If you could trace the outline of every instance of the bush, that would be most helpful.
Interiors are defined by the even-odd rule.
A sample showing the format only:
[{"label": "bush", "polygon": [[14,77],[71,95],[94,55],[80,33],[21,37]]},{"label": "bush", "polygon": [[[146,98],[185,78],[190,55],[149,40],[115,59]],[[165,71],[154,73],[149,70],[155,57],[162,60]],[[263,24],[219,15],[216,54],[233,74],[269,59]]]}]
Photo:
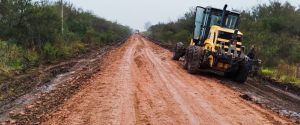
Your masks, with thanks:
[{"label": "bush", "polygon": [[60,56],[62,56],[62,54],[63,53],[59,52],[59,49],[51,44],[52,43],[48,42],[43,46],[43,54],[45,59],[49,60],[53,60],[59,57]]},{"label": "bush", "polygon": [[23,55],[25,60],[24,65],[25,63],[26,67],[35,66],[39,63],[40,57],[40,56],[37,51],[33,50],[26,50],[26,51],[25,55]]},{"label": "bush", "polygon": [[16,70],[21,69],[25,66],[23,64],[23,60],[22,56],[23,52],[22,48],[19,47],[15,44],[9,44],[9,42],[4,41],[0,41],[0,70],[5,73],[8,73],[12,71],[12,70]]},{"label": "bush", "polygon": [[70,57],[75,54],[78,53],[79,53],[85,50],[86,49],[86,45],[80,41],[76,41],[68,43],[68,45],[61,45],[61,48],[60,48],[65,58],[66,57]]},{"label": "bush", "polygon": [[190,40],[193,33],[194,27],[194,22],[195,14],[193,10],[191,10],[191,11],[185,14],[184,17],[183,17],[179,19],[175,22],[165,23],[161,23],[152,26],[148,29],[147,34],[149,34],[149,36],[158,41],[168,43],[172,43],[174,44],[180,41],[184,43],[189,43]]}]

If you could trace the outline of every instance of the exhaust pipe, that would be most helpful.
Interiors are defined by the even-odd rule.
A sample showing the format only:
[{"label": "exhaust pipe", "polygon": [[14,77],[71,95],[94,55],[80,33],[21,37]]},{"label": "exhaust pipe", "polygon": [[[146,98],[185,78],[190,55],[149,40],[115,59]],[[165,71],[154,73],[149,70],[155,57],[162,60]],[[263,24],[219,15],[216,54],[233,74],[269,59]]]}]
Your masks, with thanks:
[{"label": "exhaust pipe", "polygon": [[225,6],[224,6],[221,20],[221,26],[224,27],[225,25],[225,23],[226,19],[225,21],[226,10],[228,6],[226,3]]}]

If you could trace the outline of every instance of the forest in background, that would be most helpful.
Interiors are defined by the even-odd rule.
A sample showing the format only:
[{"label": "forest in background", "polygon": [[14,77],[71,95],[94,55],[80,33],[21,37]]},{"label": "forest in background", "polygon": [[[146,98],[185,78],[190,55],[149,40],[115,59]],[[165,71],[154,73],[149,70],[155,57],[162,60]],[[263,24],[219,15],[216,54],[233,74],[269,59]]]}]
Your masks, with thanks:
[{"label": "forest in background", "polygon": [[46,0],[35,2],[31,0],[1,0],[0,3],[0,76],[2,75],[9,74],[16,71],[22,71],[45,62],[51,62],[73,56],[91,47],[111,44],[126,37],[131,34],[131,30],[129,27],[121,25],[116,22],[112,22],[96,16],[92,13],[75,7],[70,3],[63,3],[64,13],[64,32],[61,31],[62,24],[61,23],[61,2],[50,2]]},{"label": "forest in background", "polygon": [[[287,2],[283,3],[272,1],[268,4],[264,4],[258,5],[254,7],[250,10],[245,10],[241,11],[241,21],[239,29],[241,31],[244,33],[244,41],[243,43],[248,49],[251,45],[255,45],[257,51],[257,55],[263,62],[263,68],[261,69],[261,73],[282,81],[296,83],[300,85],[300,9],[294,6]],[[158,41],[168,44],[174,44],[181,41],[188,45],[192,36],[194,28],[194,22],[195,14],[194,10],[190,10],[192,11],[187,12],[183,17],[174,22],[164,23],[160,23],[156,25],[151,26],[145,34]]]}]

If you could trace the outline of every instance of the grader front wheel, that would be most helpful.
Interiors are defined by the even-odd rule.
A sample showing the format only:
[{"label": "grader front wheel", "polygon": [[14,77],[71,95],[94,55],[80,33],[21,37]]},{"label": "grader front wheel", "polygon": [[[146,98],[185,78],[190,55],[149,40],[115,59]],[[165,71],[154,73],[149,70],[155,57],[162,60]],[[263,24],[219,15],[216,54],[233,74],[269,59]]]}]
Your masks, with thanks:
[{"label": "grader front wheel", "polygon": [[172,59],[175,60],[179,60],[181,56],[182,57],[184,54],[184,44],[182,42],[178,42],[180,43],[177,43],[174,49],[173,55]]}]

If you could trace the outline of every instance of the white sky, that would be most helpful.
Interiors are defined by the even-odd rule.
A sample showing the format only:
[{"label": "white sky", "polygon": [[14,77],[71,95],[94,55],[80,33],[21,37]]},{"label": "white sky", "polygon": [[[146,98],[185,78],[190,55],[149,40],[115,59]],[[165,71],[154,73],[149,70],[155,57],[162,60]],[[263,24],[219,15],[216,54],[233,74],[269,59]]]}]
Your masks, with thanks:
[{"label": "white sky", "polygon": [[[229,9],[239,9],[237,10],[246,9],[250,9],[254,6],[260,3],[268,3],[270,0],[65,0],[71,2],[76,6],[92,12],[96,15],[100,17],[106,18],[107,20],[116,21],[121,24],[129,26],[134,29],[144,30],[144,26],[147,21],[151,22],[151,24],[156,24],[159,22],[166,22],[173,21],[183,16],[185,12],[189,11],[190,8],[197,6],[211,6],[221,8],[227,3]],[[282,2],[288,1],[294,6],[300,7],[300,0],[276,0]]]}]

